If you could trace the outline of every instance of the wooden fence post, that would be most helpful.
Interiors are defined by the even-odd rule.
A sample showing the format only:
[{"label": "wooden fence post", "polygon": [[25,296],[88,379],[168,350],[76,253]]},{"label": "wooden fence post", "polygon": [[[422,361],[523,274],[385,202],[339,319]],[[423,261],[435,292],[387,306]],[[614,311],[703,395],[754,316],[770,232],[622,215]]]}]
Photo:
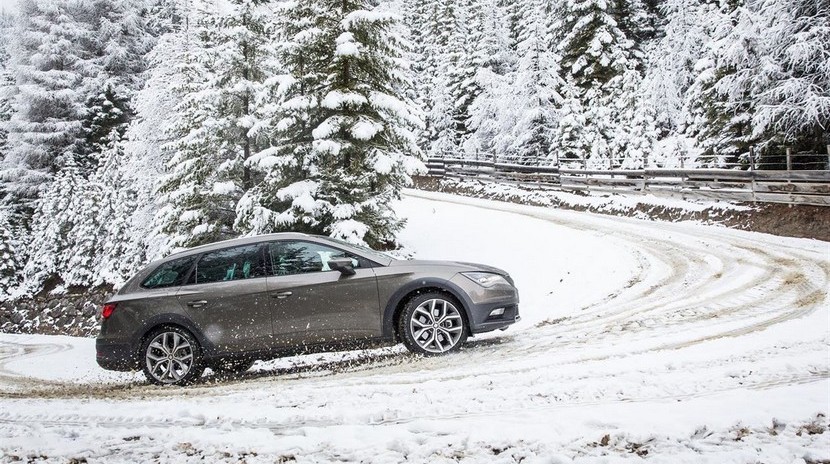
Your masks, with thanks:
[{"label": "wooden fence post", "polygon": [[786,147],[786,159],[787,171],[791,171],[792,169],[792,152],[790,147]]},{"label": "wooden fence post", "polygon": [[826,169],[830,170],[830,144],[828,144],[826,148],[827,154],[827,165]]},{"label": "wooden fence post", "polygon": [[754,146],[749,147],[749,170],[754,172],[755,168],[755,153]]}]

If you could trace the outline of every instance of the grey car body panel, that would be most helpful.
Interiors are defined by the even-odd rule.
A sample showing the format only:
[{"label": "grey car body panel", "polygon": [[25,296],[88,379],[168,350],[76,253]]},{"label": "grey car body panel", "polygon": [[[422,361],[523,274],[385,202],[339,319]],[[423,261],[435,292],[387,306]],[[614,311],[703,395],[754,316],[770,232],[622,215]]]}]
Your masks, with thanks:
[{"label": "grey car body panel", "polygon": [[180,286],[176,295],[178,302],[196,327],[221,351],[254,350],[265,349],[273,345],[272,312],[266,277],[247,279]]},{"label": "grey car body panel", "polygon": [[[447,292],[461,303],[472,334],[505,328],[518,320],[518,293],[504,270],[485,265],[444,261],[396,260],[316,236],[293,233],[282,233],[236,239],[195,248],[153,262],[136,274],[107,303],[117,303],[117,308],[103,324],[97,341],[99,365],[109,369],[132,369],[139,364],[141,340],[150,330],[164,324],[180,325],[192,333],[200,344],[207,359],[234,357],[270,358],[286,354],[322,351],[356,342],[371,344],[395,342],[395,314],[409,297],[429,289]],[[272,242],[279,240],[297,240],[314,242],[341,249],[370,261],[373,266],[355,269],[355,275],[346,275],[336,271],[322,271],[284,276],[274,276],[156,289],[144,289],[140,284],[162,263],[187,256],[199,256],[206,252],[248,244]],[[464,275],[465,272],[490,272],[505,276],[510,283],[485,288]],[[499,306],[507,309],[502,317],[491,317],[490,312]],[[206,306],[188,307],[188,302],[206,300]]]},{"label": "grey car body panel", "polygon": [[337,271],[328,271],[282,276],[268,277],[269,292],[274,296],[271,300],[273,328],[276,343],[283,345],[308,344],[335,342],[347,338],[364,338],[380,336],[379,313],[377,303],[377,280],[373,268],[357,269],[354,275],[346,276]]}]

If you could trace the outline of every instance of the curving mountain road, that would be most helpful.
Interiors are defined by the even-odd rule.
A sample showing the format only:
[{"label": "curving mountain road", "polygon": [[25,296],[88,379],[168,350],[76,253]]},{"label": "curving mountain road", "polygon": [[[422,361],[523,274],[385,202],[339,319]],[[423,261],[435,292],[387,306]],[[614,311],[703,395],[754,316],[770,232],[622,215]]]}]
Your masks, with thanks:
[{"label": "curving mountain road", "polygon": [[[400,239],[416,257],[486,262],[510,270],[521,290],[523,322],[507,331],[476,338],[461,352],[448,357],[420,358],[406,354],[401,347],[290,358],[258,364],[253,371],[233,379],[206,378],[204,383],[186,389],[149,387],[137,375],[100,372],[94,365],[92,341],[56,336],[0,336],[0,448],[6,457],[44,456],[46,460],[86,459],[183,461],[203,459],[270,463],[281,456],[323,462],[332,460],[389,462],[443,459],[482,462],[556,458],[563,462],[627,456],[688,457],[691,462],[747,462],[752,459],[770,462],[819,462],[830,457],[830,432],[826,432],[830,395],[830,244],[692,224],[648,222],[410,191],[399,209],[410,220]],[[33,430],[45,439],[32,439]]]}]

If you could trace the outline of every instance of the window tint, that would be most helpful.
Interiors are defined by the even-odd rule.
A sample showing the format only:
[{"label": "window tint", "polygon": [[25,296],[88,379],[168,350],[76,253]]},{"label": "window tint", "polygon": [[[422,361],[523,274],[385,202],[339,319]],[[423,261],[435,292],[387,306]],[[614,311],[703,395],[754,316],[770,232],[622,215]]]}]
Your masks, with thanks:
[{"label": "window tint", "polygon": [[346,257],[352,259],[353,268],[365,267],[365,261],[341,250],[316,243],[299,241],[282,241],[269,243],[269,249],[272,266],[272,274],[278,276],[315,272],[330,271],[328,260]]},{"label": "window tint", "polygon": [[178,286],[182,285],[195,259],[195,256],[190,256],[170,261],[161,265],[147,277],[141,285],[142,287],[152,289]]},{"label": "window tint", "polygon": [[196,265],[196,269],[189,283],[210,283],[214,282],[238,280],[264,276],[263,267],[261,261],[260,245],[254,244],[205,253]]}]

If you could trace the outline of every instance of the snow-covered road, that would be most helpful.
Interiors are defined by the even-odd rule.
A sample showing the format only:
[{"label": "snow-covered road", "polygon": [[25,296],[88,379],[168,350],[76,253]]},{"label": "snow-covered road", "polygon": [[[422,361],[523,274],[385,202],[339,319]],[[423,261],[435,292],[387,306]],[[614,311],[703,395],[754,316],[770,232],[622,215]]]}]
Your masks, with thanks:
[{"label": "snow-covered road", "polygon": [[648,222],[412,191],[398,208],[410,221],[400,238],[417,258],[485,262],[511,271],[520,290],[522,322],[507,331],[475,338],[462,352],[447,357],[419,358],[406,354],[401,347],[290,358],[257,364],[252,372],[233,380],[206,379],[206,383],[183,389],[146,386],[139,375],[104,372],[94,365],[94,340],[65,337],[0,335],[0,448],[4,460],[37,458],[65,462],[72,458],[107,461],[274,461],[457,462],[613,462],[646,458],[659,462],[819,462],[830,460],[830,434],[827,430],[830,405],[830,243],[786,238],[701,225]]}]

